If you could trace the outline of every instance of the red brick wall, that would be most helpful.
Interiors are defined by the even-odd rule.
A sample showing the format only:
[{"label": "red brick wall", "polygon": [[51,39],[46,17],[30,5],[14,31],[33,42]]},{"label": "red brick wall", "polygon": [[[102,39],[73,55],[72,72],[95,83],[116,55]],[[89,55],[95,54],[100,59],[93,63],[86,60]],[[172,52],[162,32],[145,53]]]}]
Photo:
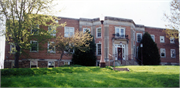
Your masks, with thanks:
[{"label": "red brick wall", "polygon": [[[170,43],[170,39],[166,37],[166,33],[162,31],[164,30],[163,29],[159,29],[151,28],[146,27],[145,30],[147,32],[150,34],[153,34],[155,37],[155,41],[159,49],[159,54],[160,52],[160,48],[165,48],[166,52],[166,57],[165,58],[161,58],[161,62],[166,62],[179,63],[179,44],[178,39],[175,39],[175,43],[174,44]],[[175,49],[176,53],[176,58],[171,58],[170,51],[170,49]],[[165,38],[165,42],[164,43],[160,43],[160,36],[164,36]]]}]

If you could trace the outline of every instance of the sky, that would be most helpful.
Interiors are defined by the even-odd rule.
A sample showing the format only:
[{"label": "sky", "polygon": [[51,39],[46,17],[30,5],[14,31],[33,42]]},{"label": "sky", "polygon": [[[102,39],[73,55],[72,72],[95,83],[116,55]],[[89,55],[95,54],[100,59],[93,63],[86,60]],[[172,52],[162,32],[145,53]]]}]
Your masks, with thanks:
[{"label": "sky", "polygon": [[[53,15],[55,15],[60,17],[77,18],[99,18],[103,13],[103,16],[108,16],[122,18],[132,19],[135,23],[135,24],[139,24],[152,27],[156,27],[165,28],[165,26],[167,23],[164,17],[164,13],[170,14],[170,2],[173,0],[57,0],[54,2],[59,4],[53,8],[57,11],[61,10],[61,12],[58,12]],[[1,63],[4,58],[5,40],[4,37],[0,37],[0,61]],[[3,28],[2,26],[1,29]]]}]

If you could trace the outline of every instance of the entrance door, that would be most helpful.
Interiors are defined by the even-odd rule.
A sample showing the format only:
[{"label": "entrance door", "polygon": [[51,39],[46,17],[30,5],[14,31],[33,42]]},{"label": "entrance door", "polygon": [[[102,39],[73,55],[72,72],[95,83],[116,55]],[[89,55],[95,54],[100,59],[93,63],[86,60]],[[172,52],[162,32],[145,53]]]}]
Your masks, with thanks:
[{"label": "entrance door", "polygon": [[122,60],[122,48],[118,48],[118,60]]}]

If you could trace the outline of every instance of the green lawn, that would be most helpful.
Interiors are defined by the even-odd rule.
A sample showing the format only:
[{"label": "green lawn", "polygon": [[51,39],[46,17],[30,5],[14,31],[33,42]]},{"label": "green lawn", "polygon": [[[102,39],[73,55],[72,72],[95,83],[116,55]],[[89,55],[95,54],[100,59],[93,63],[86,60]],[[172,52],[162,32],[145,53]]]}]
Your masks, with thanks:
[{"label": "green lawn", "polygon": [[[4,73],[1,69],[1,72],[3,72],[1,76],[1,86],[4,87],[179,87],[179,66],[119,66],[119,68],[128,68],[131,70],[128,72],[124,71],[118,72],[120,71],[114,71],[108,68],[90,67],[67,67],[47,68],[41,68],[37,69],[35,68],[29,69],[31,74],[29,76],[28,74],[24,75],[22,71],[28,69],[26,68],[20,69],[21,71],[12,71],[14,72],[19,72],[18,73],[11,75],[6,75],[5,77],[5,72]],[[4,71],[6,71],[9,73],[11,69],[4,69]]]}]

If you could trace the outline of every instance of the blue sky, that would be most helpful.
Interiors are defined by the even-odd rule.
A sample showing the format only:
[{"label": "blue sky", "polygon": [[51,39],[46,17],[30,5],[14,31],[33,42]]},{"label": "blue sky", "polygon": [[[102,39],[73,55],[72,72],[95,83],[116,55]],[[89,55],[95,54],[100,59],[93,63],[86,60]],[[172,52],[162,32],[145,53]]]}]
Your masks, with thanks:
[{"label": "blue sky", "polygon": [[[54,15],[62,17],[77,18],[97,18],[101,16],[102,13],[105,16],[109,16],[123,18],[131,19],[137,24],[141,24],[147,26],[157,27],[164,28],[167,23],[166,21],[165,23],[164,13],[167,13],[167,15],[170,11],[170,2],[173,0],[56,0],[56,2],[54,2],[59,4],[53,8],[55,8],[54,10],[58,11],[60,10],[62,11],[55,14]],[[0,54],[1,52],[0,63],[2,59],[3,61],[4,55],[4,37],[0,37]]]}]

